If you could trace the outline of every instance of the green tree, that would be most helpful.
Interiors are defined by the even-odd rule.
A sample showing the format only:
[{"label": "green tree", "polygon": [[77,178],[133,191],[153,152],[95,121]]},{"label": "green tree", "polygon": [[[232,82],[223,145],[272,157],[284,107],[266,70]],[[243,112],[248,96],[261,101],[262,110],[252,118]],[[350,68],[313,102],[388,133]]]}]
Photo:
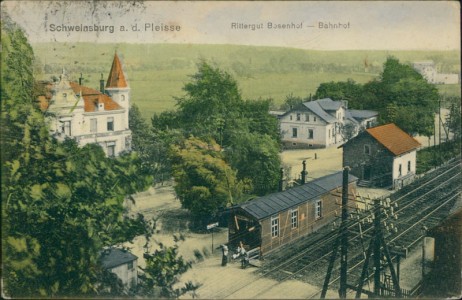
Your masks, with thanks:
[{"label": "green tree", "polygon": [[211,137],[217,141],[221,141],[221,145],[229,145],[223,133],[226,130],[234,127],[233,123],[238,115],[239,109],[243,101],[240,94],[236,81],[227,73],[202,61],[198,66],[198,72],[191,76],[192,81],[186,84],[183,89],[187,94],[183,97],[176,98],[177,102],[178,110],[179,123],[186,132],[201,137]]},{"label": "green tree", "polygon": [[287,111],[292,109],[298,106],[304,102],[304,101],[305,100],[300,97],[295,96],[292,94],[290,94],[286,96],[286,97],[283,104],[281,105],[280,109]]},{"label": "green tree", "polygon": [[132,105],[129,114],[129,125],[132,132],[132,149],[138,153],[142,161],[142,165],[145,170],[154,177],[154,181],[162,183],[171,177],[171,165],[167,154],[169,146],[174,143],[175,137],[181,140],[178,136],[179,134],[173,130],[169,130],[167,129],[161,130],[147,123],[142,117],[139,109],[136,105]]},{"label": "green tree", "polygon": [[388,57],[384,65],[384,67],[379,79],[375,79],[363,85],[358,84],[351,80],[344,82],[334,82],[324,83],[319,86],[316,93],[316,98],[320,98],[329,97],[335,100],[345,99],[349,101],[349,108],[362,109],[377,110],[382,123],[393,122],[402,129],[412,135],[419,134],[427,136],[432,135],[433,117],[438,105],[438,92],[435,86],[430,84],[416,71],[410,66],[399,62],[399,60],[393,57]]},{"label": "green tree", "polygon": [[152,179],[142,171],[140,159],[133,153],[128,153],[116,159],[107,158],[99,145],[90,145],[80,148],[71,140],[59,143],[48,135],[48,129],[43,116],[34,103],[34,79],[31,71],[33,52],[23,32],[2,13],[1,99],[2,193],[2,268],[3,293],[10,297],[73,297],[101,295],[121,291],[114,277],[101,267],[98,261],[99,252],[103,246],[125,241],[143,232],[145,225],[142,216],[132,219],[124,215],[123,202],[126,196],[146,188]]},{"label": "green tree", "polygon": [[187,271],[191,267],[191,263],[184,260],[182,256],[178,256],[178,246],[176,245],[170,247],[160,244],[160,248],[156,250],[153,254],[146,257],[146,267],[141,268],[143,272],[140,276],[141,280],[138,287],[139,294],[152,298],[177,298],[187,292],[196,290],[198,286],[196,286],[190,282],[187,282],[184,287],[178,288],[173,287],[179,282],[178,277]]},{"label": "green tree", "polygon": [[232,204],[237,203],[241,200],[243,188],[243,184],[236,179],[236,173],[225,161],[220,147],[215,141],[211,140],[205,142],[193,137],[184,141],[183,145],[179,146],[172,146],[170,151],[173,167],[173,176],[176,183],[175,190],[184,208],[190,210],[193,215],[197,219],[204,223],[217,216],[220,209]]},{"label": "green tree", "polygon": [[353,79],[349,79],[344,82],[334,82],[324,83],[320,84],[316,91],[315,95],[315,99],[330,98],[337,101],[342,100],[347,100],[349,101],[348,105],[353,108],[362,109],[362,102],[361,104],[362,96],[362,85],[357,83]]},{"label": "green tree", "polygon": [[447,117],[445,126],[446,125],[448,129],[453,135],[453,139],[456,140],[460,141],[461,137],[461,106],[460,97],[454,97],[450,99],[449,100],[449,114]]},{"label": "green tree", "polygon": [[277,142],[268,135],[263,135],[249,132],[236,135],[232,142],[233,146],[226,150],[226,156],[232,167],[237,170],[237,178],[243,181],[252,183],[252,188],[250,192],[257,195],[264,195],[277,190],[280,177],[280,167],[281,163],[279,155],[279,146]]}]

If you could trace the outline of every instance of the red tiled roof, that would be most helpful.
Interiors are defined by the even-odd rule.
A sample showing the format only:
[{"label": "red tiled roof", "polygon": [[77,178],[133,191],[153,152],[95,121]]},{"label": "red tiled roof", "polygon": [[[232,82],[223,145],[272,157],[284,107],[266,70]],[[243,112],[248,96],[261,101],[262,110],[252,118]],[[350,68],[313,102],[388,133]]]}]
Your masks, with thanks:
[{"label": "red tiled roof", "polygon": [[402,130],[394,124],[390,123],[385,125],[375,127],[367,129],[366,130],[370,135],[396,156],[410,151],[415,149],[421,146],[419,142]]},{"label": "red tiled roof", "polygon": [[127,85],[122,68],[121,63],[116,53],[114,56],[114,58],[110,73],[107,81],[106,88],[123,88],[127,87]]},{"label": "red tiled roof", "polygon": [[92,112],[97,111],[97,103],[104,103],[104,110],[115,110],[122,109],[122,107],[114,101],[111,97],[96,90],[88,87],[82,86],[75,82],[69,82],[75,94],[79,95],[81,90],[84,101],[84,112]]}]

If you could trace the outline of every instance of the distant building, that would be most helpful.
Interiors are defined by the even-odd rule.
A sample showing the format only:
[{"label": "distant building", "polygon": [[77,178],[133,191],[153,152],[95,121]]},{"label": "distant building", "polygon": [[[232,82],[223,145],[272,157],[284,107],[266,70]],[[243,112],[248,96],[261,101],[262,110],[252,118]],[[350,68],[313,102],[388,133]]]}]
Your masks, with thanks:
[{"label": "distant building", "polygon": [[117,275],[117,276],[128,289],[136,287],[138,282],[137,263],[137,256],[133,255],[128,251],[116,248],[110,248],[102,251],[100,261],[103,267],[104,268]]},{"label": "distant building", "polygon": [[125,78],[119,57],[115,54],[109,76],[106,83],[101,78],[99,91],[82,85],[82,77],[78,83],[69,80],[64,70],[57,82],[43,82],[46,93],[38,98],[41,110],[49,113],[47,118],[52,135],[59,140],[63,140],[67,137],[75,140],[81,146],[91,143],[100,144],[108,156],[116,156],[123,152],[131,149],[131,133],[129,126],[130,89]]},{"label": "distant building", "polygon": [[[340,201],[343,176],[341,171],[334,174],[325,176],[287,190],[267,195],[241,204],[235,207],[230,208],[229,232],[228,236],[230,249],[235,249],[241,242],[247,250],[259,248],[261,253],[264,254],[317,230],[334,220],[336,215],[341,215]],[[354,195],[356,187],[357,178],[349,174],[349,194]]]},{"label": "distant building", "polygon": [[423,76],[429,83],[436,84],[459,84],[459,74],[448,74],[438,73],[434,61],[422,61],[413,63],[413,68]]},{"label": "distant building", "polygon": [[416,151],[421,146],[419,142],[392,123],[367,129],[354,138],[350,140],[343,145],[343,167],[347,166],[351,168],[351,173],[360,179],[359,185],[382,187],[387,187],[400,188],[414,180],[416,169]]},{"label": "distant building", "polygon": [[[323,148],[344,143],[347,139],[356,135],[360,130],[373,125],[377,120],[378,113],[374,111],[348,110],[346,101],[334,101],[328,98],[305,102],[298,106],[279,116],[281,134],[281,138],[285,148]],[[347,127],[349,132],[346,133]]]}]

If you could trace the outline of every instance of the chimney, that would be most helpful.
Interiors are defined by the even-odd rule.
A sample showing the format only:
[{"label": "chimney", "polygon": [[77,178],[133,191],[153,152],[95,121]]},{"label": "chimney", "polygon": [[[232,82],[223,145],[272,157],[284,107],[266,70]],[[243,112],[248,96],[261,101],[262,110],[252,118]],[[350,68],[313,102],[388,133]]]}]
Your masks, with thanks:
[{"label": "chimney", "polygon": [[302,162],[303,168],[301,174],[301,184],[305,184],[307,182],[307,178],[308,172],[306,170],[306,160],[302,160],[304,161]]},{"label": "chimney", "polygon": [[80,74],[79,81],[79,85],[82,85],[83,80],[83,76],[81,72]]},{"label": "chimney", "polygon": [[104,82],[103,75],[101,72],[100,87],[100,92],[103,93],[104,93]]},{"label": "chimney", "polygon": [[280,177],[278,191],[281,192],[283,191],[283,184],[284,172],[283,168],[280,168]]}]

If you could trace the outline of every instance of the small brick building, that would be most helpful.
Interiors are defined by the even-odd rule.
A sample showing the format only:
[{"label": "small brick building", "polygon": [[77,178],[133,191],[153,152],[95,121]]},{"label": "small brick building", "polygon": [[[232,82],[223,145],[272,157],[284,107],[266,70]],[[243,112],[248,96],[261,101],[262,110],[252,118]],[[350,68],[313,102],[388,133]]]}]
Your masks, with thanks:
[{"label": "small brick building", "polygon": [[354,138],[342,145],[343,149],[343,167],[349,166],[351,170],[350,173],[356,176],[360,179],[359,185],[382,187],[400,188],[414,180],[416,168],[416,154],[417,150],[420,146],[419,142],[392,123],[367,129]]},{"label": "small brick building", "polygon": [[[334,174],[322,177],[299,186],[283,191],[264,196],[244,203],[232,208],[230,212],[229,233],[229,243],[230,249],[234,249],[242,242],[247,250],[259,248],[262,255],[282,245],[287,244],[324,226],[342,213],[340,208],[342,183],[342,171]],[[357,178],[349,174],[349,194],[354,195],[356,187]]]}]

